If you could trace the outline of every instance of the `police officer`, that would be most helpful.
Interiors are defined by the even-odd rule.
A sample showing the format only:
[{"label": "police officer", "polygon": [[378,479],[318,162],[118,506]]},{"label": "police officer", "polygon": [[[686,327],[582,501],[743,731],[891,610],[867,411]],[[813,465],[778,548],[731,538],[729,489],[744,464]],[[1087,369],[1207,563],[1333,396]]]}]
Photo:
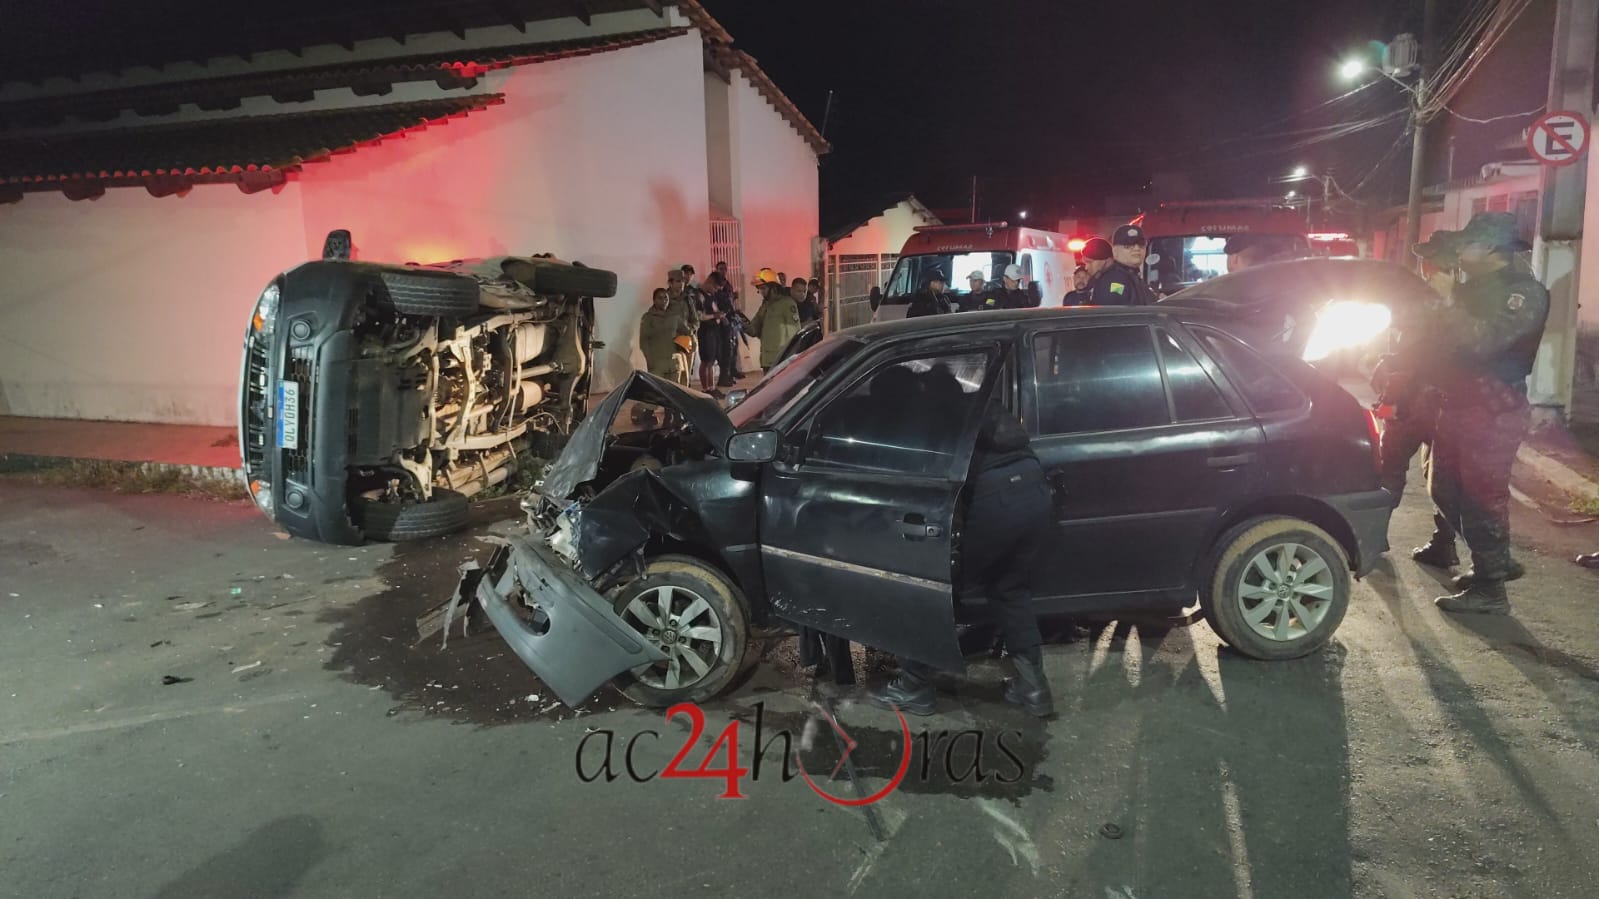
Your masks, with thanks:
[{"label": "police officer", "polygon": [[1012,309],[1036,307],[1040,304],[1039,298],[1029,291],[1021,287],[1023,272],[1019,265],[1010,264],[1003,270],[1000,289],[985,291],[975,308],[984,311],[999,309]]},{"label": "police officer", "polygon": [[[1377,409],[1384,422],[1379,447],[1382,486],[1392,493],[1397,506],[1406,487],[1411,459],[1423,445],[1432,446],[1441,393],[1435,385],[1420,382],[1419,375],[1438,366],[1432,358],[1433,314],[1429,309],[1402,309],[1392,330],[1393,352],[1382,357],[1372,377],[1372,385],[1379,395]],[[1433,277],[1434,289],[1446,298],[1453,286],[1453,271],[1457,266],[1455,232],[1437,232],[1426,242],[1415,246],[1414,252],[1439,273]],[[1412,559],[1432,567],[1450,568],[1458,564],[1454,532],[1444,515],[1434,512],[1435,530],[1427,543],[1411,551]],[[1236,237],[1228,241],[1228,250],[1234,249]]]},{"label": "police officer", "polygon": [[957,311],[973,311],[981,308],[988,292],[988,278],[982,270],[974,270],[967,276],[969,291],[957,301]]},{"label": "police officer", "polygon": [[[971,493],[963,530],[962,556],[968,580],[986,597],[993,608],[1017,675],[1006,683],[1004,698],[1040,718],[1054,715],[1052,696],[1042,665],[1041,637],[1029,583],[1034,560],[1047,540],[1052,514],[1051,494],[1041,464],[1029,446],[1027,433],[1012,414],[994,401],[979,432],[968,488]],[[873,705],[917,715],[932,715],[936,703],[930,666],[902,658],[899,674],[886,686],[867,695]]]},{"label": "police officer", "polygon": [[1096,286],[1101,278],[1114,263],[1114,252],[1110,242],[1097,236],[1086,241],[1082,250],[1083,268],[1087,280],[1084,286],[1071,292],[1063,300],[1063,305],[1082,306],[1095,304]]},{"label": "police officer", "polygon": [[[1433,310],[1403,310],[1393,330],[1395,352],[1384,356],[1373,375],[1372,385],[1379,393],[1378,409],[1385,422],[1379,445],[1382,485],[1393,494],[1397,505],[1406,487],[1410,461],[1422,445],[1432,447],[1442,392],[1434,385],[1420,382],[1420,374],[1439,369],[1443,360],[1437,356],[1436,341],[1431,339],[1438,331]],[[1423,259],[1430,286],[1444,298],[1454,289],[1458,232],[1439,231],[1413,250]],[[1434,532],[1426,543],[1412,550],[1412,559],[1422,564],[1445,569],[1459,565],[1455,530],[1441,512],[1434,511]],[[1474,579],[1474,571],[1466,571],[1451,581],[1456,592],[1467,590]],[[1512,558],[1507,568],[1506,583],[1524,577],[1525,567]]]},{"label": "police officer", "polygon": [[914,295],[909,304],[905,314],[907,318],[946,314],[954,310],[947,290],[947,278],[941,270],[935,269],[927,275],[925,286]]},{"label": "police officer", "polygon": [[[1147,252],[1147,244],[1141,228],[1135,225],[1124,225],[1116,229],[1111,240],[1112,259],[1092,282],[1089,303],[1096,306],[1153,304],[1156,299],[1152,290],[1144,280],[1142,268]],[[1084,255],[1087,260],[1088,248],[1085,244]]]},{"label": "police officer", "polygon": [[1518,237],[1515,217],[1508,213],[1480,213],[1455,236],[1459,266],[1469,279],[1451,292],[1451,301],[1439,310],[1438,325],[1445,346],[1434,380],[1443,390],[1443,405],[1437,421],[1431,473],[1431,493],[1438,509],[1465,539],[1473,557],[1472,579],[1462,592],[1436,600],[1440,610],[1457,613],[1508,614],[1511,607],[1503,585],[1511,573],[1509,523],[1510,473],[1517,450],[1530,428],[1531,414],[1526,388],[1549,312],[1550,298],[1544,287],[1517,263],[1514,254],[1530,247]]}]

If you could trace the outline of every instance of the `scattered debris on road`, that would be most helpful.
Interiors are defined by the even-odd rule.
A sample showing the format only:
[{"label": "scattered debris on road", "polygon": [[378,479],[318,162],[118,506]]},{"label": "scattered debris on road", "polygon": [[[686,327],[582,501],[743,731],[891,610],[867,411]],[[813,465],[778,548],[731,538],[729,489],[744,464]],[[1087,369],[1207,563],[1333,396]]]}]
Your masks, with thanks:
[{"label": "scattered debris on road", "polygon": [[162,677],[162,684],[167,686],[192,682],[194,678],[176,676],[168,674]]}]

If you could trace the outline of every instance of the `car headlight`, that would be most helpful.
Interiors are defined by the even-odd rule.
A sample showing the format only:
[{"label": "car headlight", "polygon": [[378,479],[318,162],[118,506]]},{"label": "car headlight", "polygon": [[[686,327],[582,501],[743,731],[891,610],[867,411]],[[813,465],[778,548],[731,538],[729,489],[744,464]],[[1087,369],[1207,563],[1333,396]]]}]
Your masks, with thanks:
[{"label": "car headlight", "polygon": [[1316,324],[1303,352],[1303,359],[1308,362],[1319,361],[1342,349],[1363,346],[1387,330],[1391,322],[1391,312],[1383,304],[1351,301],[1333,301],[1318,312]]},{"label": "car headlight", "polygon": [[274,506],[272,485],[268,481],[261,479],[254,479],[249,482],[249,490],[253,499],[260,510],[271,519],[274,513]]},{"label": "car headlight", "polygon": [[276,281],[268,285],[259,297],[252,316],[251,325],[254,332],[263,336],[271,334],[274,326],[280,298],[280,289]]}]

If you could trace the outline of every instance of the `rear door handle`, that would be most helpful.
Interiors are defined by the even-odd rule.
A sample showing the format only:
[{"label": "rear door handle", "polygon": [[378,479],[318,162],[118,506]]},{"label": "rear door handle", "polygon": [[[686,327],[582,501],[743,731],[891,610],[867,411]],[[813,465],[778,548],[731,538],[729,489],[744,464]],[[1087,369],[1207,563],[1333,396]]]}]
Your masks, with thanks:
[{"label": "rear door handle", "polygon": [[1241,467],[1252,463],[1255,457],[1255,453],[1244,453],[1240,454],[1208,457],[1207,464],[1210,468],[1226,470]]},{"label": "rear door handle", "polygon": [[927,524],[924,516],[919,513],[908,513],[903,518],[900,527],[903,536],[908,540],[921,540],[931,537],[936,538],[943,534],[940,526]]}]

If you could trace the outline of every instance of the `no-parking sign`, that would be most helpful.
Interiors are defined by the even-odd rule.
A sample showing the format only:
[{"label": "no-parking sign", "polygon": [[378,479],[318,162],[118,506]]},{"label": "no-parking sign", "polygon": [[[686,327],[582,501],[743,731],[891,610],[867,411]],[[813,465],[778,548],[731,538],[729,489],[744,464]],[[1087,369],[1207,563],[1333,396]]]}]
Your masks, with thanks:
[{"label": "no-parking sign", "polygon": [[1530,153],[1543,164],[1551,166],[1563,166],[1572,164],[1579,160],[1586,151],[1591,129],[1586,118],[1578,112],[1560,111],[1548,113],[1538,119],[1527,132],[1527,147]]}]

